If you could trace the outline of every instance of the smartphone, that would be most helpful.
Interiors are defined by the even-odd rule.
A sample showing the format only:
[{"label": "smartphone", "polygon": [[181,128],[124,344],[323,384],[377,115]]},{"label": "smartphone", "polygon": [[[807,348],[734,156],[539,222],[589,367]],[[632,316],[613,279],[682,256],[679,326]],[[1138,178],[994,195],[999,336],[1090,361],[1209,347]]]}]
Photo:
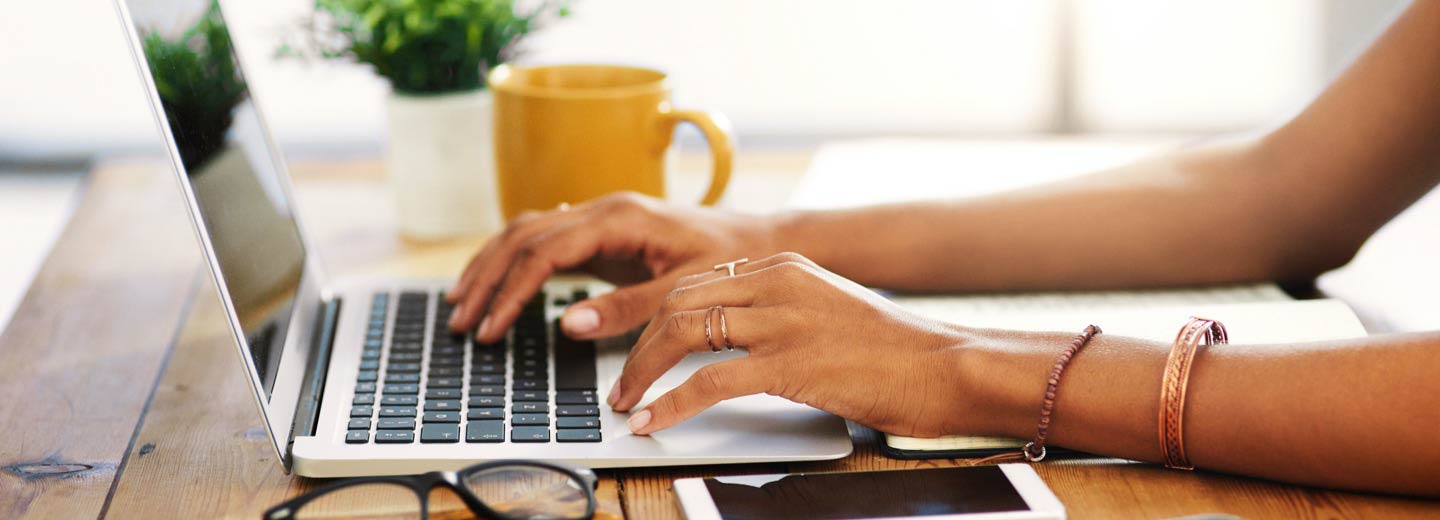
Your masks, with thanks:
[{"label": "smartphone", "polygon": [[1063,520],[1066,514],[1063,506],[1030,466],[1021,464],[991,466],[839,473],[762,475],[682,479],[674,481],[674,488],[688,520],[728,520],[809,519],[817,520],[914,518],[980,520]]}]

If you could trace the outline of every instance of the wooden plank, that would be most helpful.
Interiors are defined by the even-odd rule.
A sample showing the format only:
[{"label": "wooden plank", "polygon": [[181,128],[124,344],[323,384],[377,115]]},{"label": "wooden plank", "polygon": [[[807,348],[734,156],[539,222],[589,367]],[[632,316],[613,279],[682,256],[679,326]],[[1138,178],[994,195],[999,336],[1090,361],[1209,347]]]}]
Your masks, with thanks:
[{"label": "wooden plank", "polygon": [[176,330],[200,264],[196,244],[169,171],[152,163],[111,164],[92,173],[76,210],[0,340],[0,431],[0,517],[74,518],[95,516],[100,513]]}]

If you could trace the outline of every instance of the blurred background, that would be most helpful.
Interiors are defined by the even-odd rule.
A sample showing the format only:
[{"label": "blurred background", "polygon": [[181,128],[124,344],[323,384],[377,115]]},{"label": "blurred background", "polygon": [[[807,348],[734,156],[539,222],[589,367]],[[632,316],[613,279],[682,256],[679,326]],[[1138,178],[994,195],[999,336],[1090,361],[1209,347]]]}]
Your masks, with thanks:
[{"label": "blurred background", "polygon": [[[1139,0],[891,0],[884,2],[840,0],[576,0],[572,15],[527,40],[523,62],[619,62],[657,67],[672,74],[678,104],[722,111],[732,119],[742,148],[812,147],[824,141],[862,136],[931,136],[1000,139],[1055,135],[1206,135],[1272,125],[1300,108],[1383,28],[1404,2],[1397,0],[1177,0],[1162,2]],[[87,168],[97,157],[159,153],[160,144],[110,0],[9,2],[0,21],[0,251],[0,327],[62,224]],[[360,65],[274,58],[280,42],[312,8],[311,0],[235,0],[224,5],[259,104],[287,155],[380,155],[383,147],[385,82]]]}]

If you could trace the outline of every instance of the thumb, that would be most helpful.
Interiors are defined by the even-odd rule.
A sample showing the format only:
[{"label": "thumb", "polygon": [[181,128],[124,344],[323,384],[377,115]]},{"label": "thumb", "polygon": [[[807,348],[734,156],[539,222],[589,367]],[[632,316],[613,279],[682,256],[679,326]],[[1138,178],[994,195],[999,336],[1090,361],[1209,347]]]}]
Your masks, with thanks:
[{"label": "thumb", "polygon": [[620,335],[647,323],[657,311],[664,296],[674,285],[673,277],[655,278],[639,284],[619,288],[609,293],[597,296],[571,305],[560,319],[561,328],[569,336],[576,339],[590,339]]}]

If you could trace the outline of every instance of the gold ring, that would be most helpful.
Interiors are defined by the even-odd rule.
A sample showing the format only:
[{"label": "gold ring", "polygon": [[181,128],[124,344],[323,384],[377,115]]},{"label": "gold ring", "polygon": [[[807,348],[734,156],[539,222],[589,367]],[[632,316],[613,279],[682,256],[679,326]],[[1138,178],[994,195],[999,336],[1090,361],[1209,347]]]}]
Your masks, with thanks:
[{"label": "gold ring", "polygon": [[720,352],[721,348],[717,346],[713,340],[712,329],[712,316],[718,309],[721,313],[723,324],[723,308],[720,306],[714,306],[707,309],[704,321],[704,330],[707,344],[711,349],[712,352]]},{"label": "gold ring", "polygon": [[749,261],[748,256],[747,258],[743,258],[729,262],[714,265],[712,270],[726,270],[728,276],[734,277],[735,273],[735,267],[738,265],[743,264]]},{"label": "gold ring", "polygon": [[737,345],[733,344],[728,337],[728,329],[726,316],[724,306],[717,306],[720,322],[720,328],[722,339],[724,346],[727,351],[733,351]]}]

